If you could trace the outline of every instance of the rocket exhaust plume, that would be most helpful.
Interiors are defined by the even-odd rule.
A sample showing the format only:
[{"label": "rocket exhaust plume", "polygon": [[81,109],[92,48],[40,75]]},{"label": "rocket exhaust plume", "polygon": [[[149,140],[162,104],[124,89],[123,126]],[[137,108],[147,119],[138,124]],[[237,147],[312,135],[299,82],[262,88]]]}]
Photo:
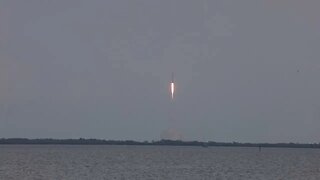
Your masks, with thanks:
[{"label": "rocket exhaust plume", "polygon": [[169,111],[168,112],[168,118],[170,123],[170,127],[166,130],[165,130],[160,134],[160,138],[163,140],[182,140],[183,138],[182,134],[181,134],[177,128],[178,126],[177,121],[175,117],[176,112],[175,111],[175,105],[174,98],[176,89],[174,77],[174,73],[172,71],[171,81],[169,82],[169,86],[170,86],[168,90],[169,90],[171,98]]},{"label": "rocket exhaust plume", "polygon": [[171,94],[171,98],[173,101],[175,88],[174,79],[174,75],[172,72],[172,77],[170,85]]},{"label": "rocket exhaust plume", "polygon": [[174,84],[175,83],[171,82],[171,99],[173,99],[174,93]]}]

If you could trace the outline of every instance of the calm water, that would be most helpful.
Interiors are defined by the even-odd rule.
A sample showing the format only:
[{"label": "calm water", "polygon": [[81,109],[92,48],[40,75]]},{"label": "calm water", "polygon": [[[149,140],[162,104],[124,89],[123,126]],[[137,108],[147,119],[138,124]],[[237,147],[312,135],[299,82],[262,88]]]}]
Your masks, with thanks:
[{"label": "calm water", "polygon": [[48,145],[0,145],[0,179],[85,179],[177,179],[320,179],[320,150],[316,149],[289,149],[265,148],[259,153],[257,148],[214,147],[204,148],[200,147],[146,146],[116,146]]}]

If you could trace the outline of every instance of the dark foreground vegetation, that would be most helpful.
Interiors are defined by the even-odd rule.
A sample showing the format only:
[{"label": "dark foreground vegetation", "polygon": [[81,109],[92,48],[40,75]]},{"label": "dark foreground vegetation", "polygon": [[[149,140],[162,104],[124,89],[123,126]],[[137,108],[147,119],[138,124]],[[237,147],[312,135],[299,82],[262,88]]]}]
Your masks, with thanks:
[{"label": "dark foreground vegetation", "polygon": [[50,144],[81,145],[154,145],[177,146],[200,146],[205,147],[214,146],[237,147],[275,147],[298,148],[320,148],[320,143],[316,144],[287,143],[254,143],[224,142],[215,142],[211,141],[207,142],[191,141],[176,141],[170,140],[150,141],[152,142],[146,141],[142,142],[138,141],[126,140],[123,141],[119,140],[113,140],[91,139],[86,139],[82,138],[76,139],[38,139],[16,138],[0,138],[0,144],[37,144],[41,145],[42,144],[46,145]]}]

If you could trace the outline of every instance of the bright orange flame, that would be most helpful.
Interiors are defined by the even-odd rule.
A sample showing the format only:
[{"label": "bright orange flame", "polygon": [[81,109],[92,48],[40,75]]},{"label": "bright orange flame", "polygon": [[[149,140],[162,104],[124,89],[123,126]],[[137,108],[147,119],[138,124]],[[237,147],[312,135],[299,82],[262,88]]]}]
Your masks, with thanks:
[{"label": "bright orange flame", "polygon": [[171,97],[173,100],[174,91],[175,89],[174,84],[175,83],[171,82]]}]

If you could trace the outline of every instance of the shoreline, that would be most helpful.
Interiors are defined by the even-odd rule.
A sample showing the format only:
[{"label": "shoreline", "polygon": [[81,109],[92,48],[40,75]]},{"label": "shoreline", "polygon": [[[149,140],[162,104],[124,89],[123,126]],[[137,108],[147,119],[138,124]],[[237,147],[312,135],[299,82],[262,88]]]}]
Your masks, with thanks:
[{"label": "shoreline", "polygon": [[187,146],[210,147],[240,147],[273,148],[307,148],[320,149],[320,143],[315,143],[311,144],[305,143],[251,143],[229,142],[218,142],[210,141],[206,142],[196,141],[190,141],[170,140],[148,141],[119,140],[90,139],[78,138],[80,139],[55,139],[47,138],[39,139],[17,138],[0,138],[0,145],[126,145],[149,146]]}]

